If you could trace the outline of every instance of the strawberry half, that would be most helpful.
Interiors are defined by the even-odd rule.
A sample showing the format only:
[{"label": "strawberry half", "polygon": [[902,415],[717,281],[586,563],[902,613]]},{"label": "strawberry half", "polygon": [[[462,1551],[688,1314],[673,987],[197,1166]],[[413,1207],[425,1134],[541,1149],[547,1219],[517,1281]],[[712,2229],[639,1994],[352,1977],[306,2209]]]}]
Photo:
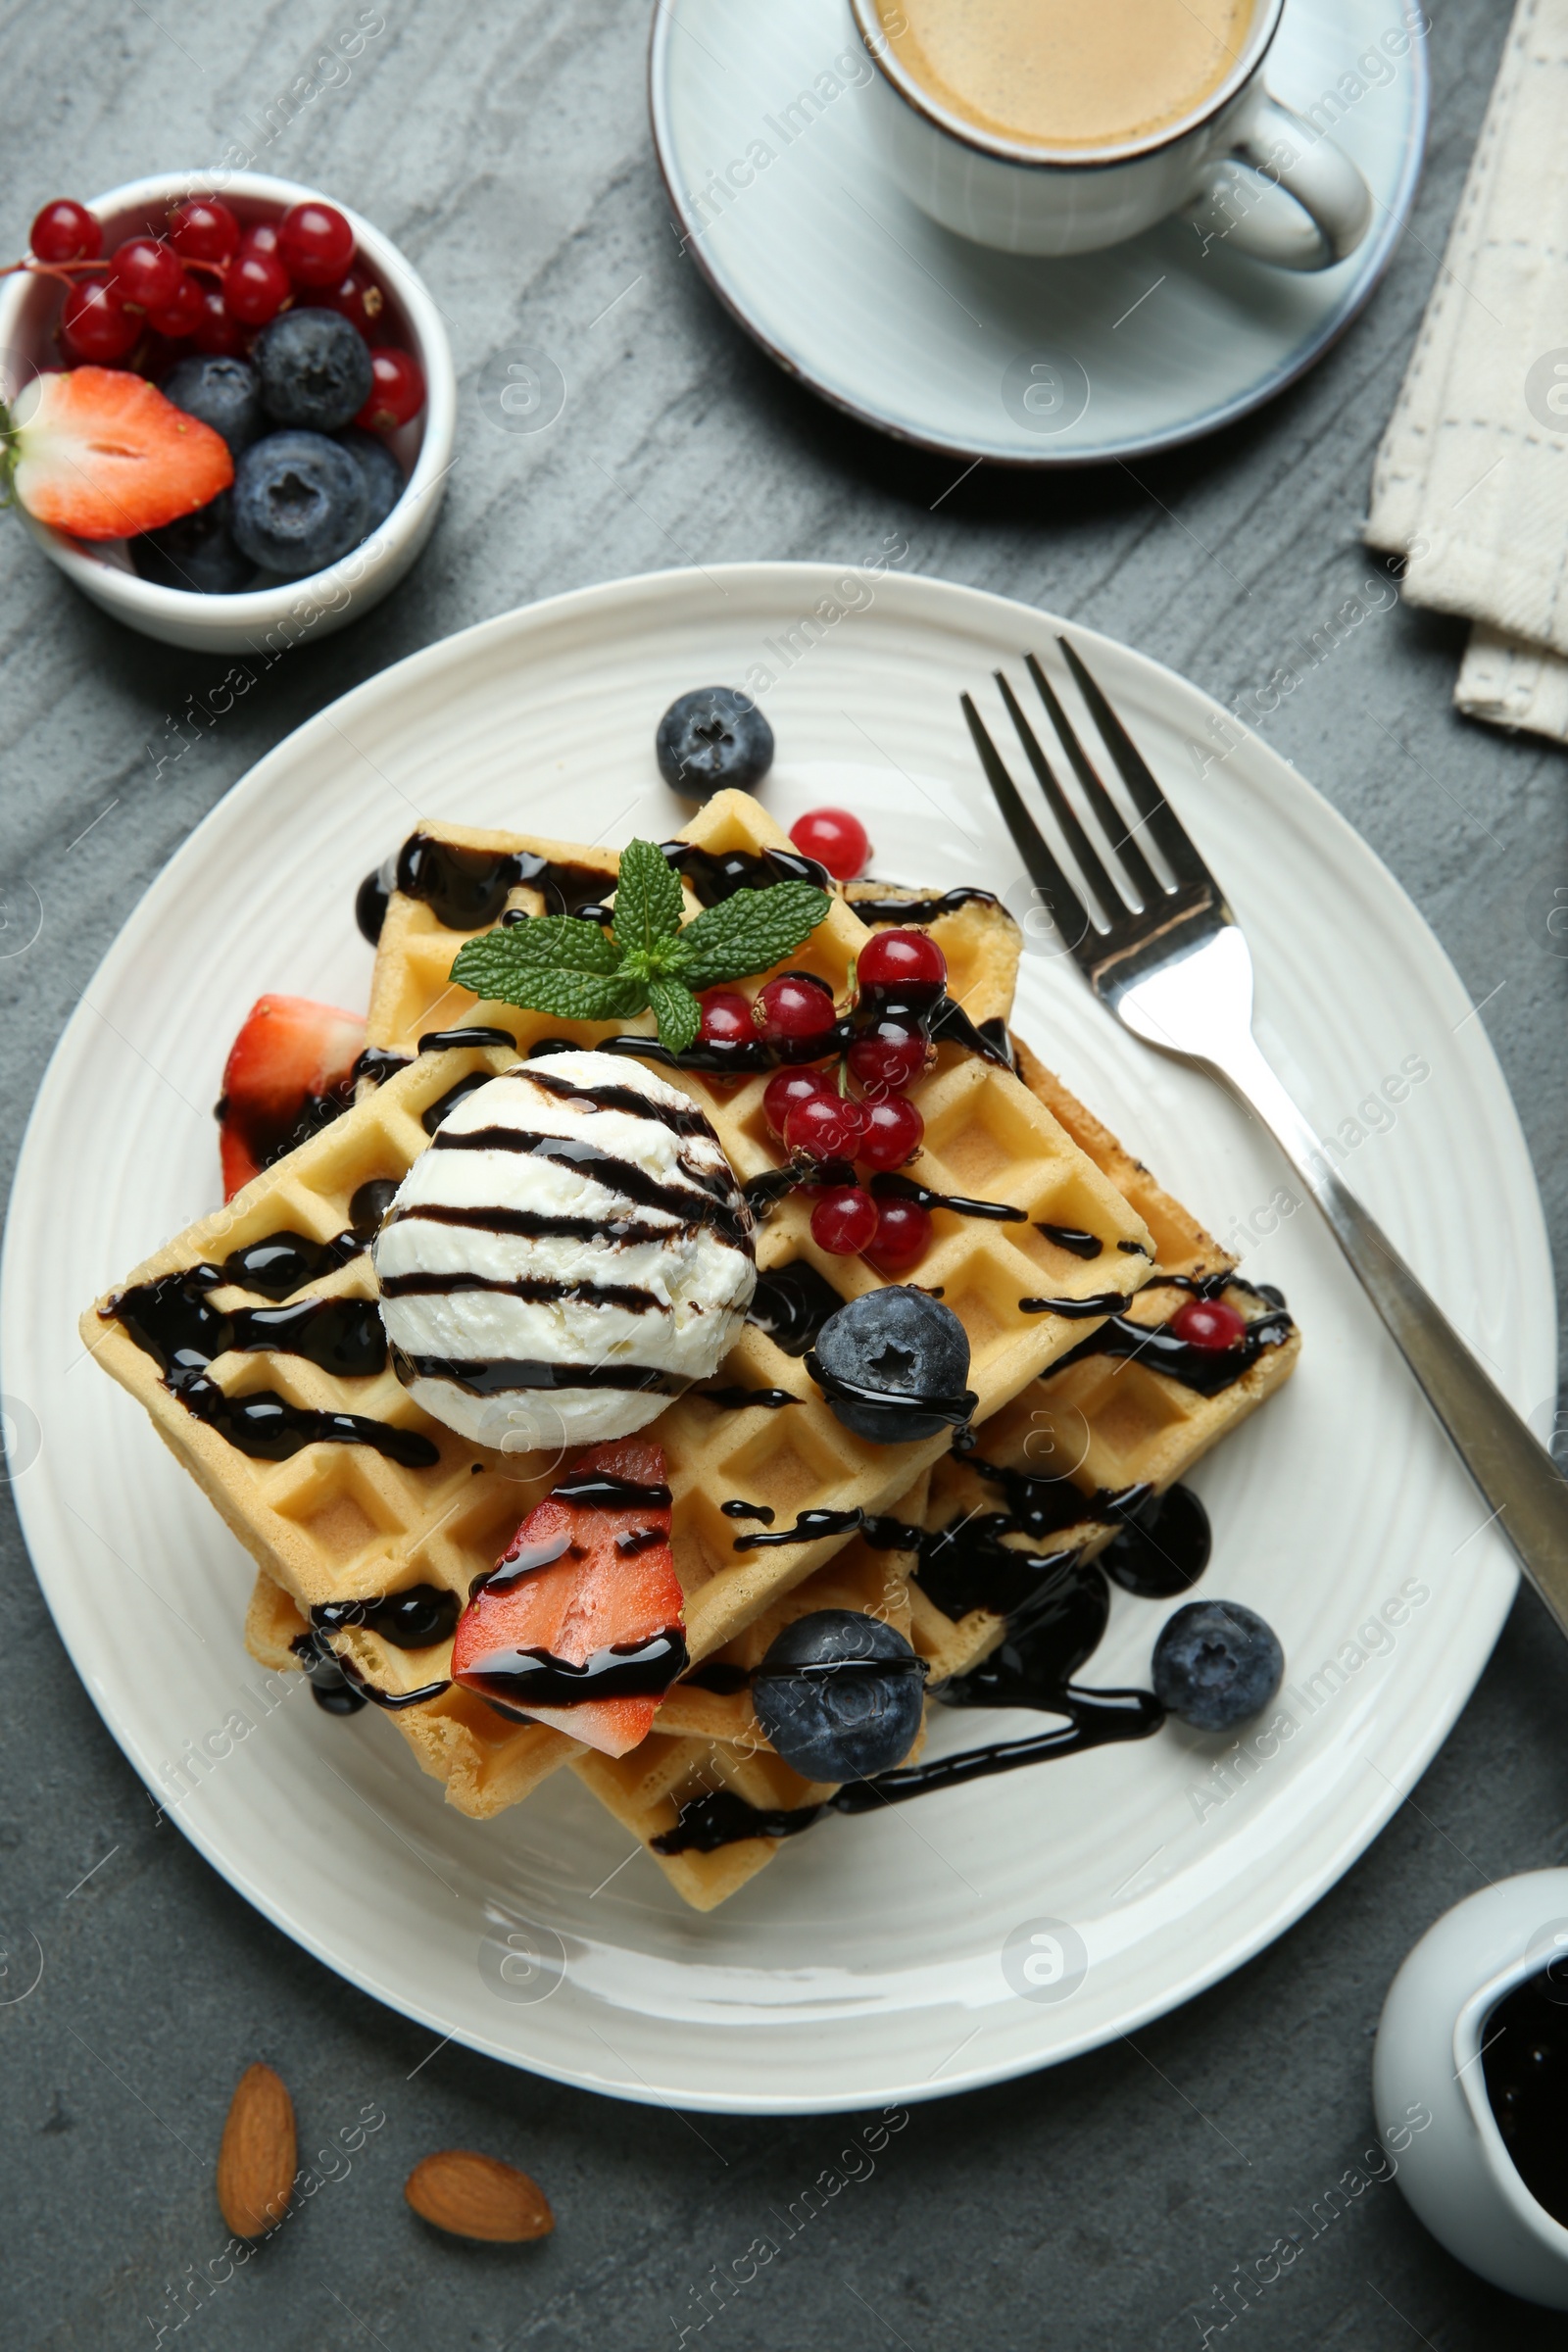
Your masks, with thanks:
[{"label": "strawberry half", "polygon": [[602,1445],[585,1452],[559,1487],[529,1514],[490,1578],[479,1587],[456,1629],[452,1675],[457,1683],[612,1757],[624,1754],[647,1738],[662,1693],[686,1666],[682,1594],[669,1547],[670,1512],[662,1446],[634,1438]]},{"label": "strawberry half", "polygon": [[232,1047],[223,1073],[223,1094],[217,1107],[225,1200],[231,1199],[250,1180],[348,1108],[352,1098],[354,1065],[365,1044],[365,1019],[342,1009],[294,997],[265,996],[255,1004]]},{"label": "strawberry half", "polygon": [[233,481],[233,461],[226,444],[214,428],[174,407],[153,384],[125,369],[83,366],[68,372],[43,373],[24,386],[9,414],[0,407],[0,491],[9,484],[20,503],[37,519],[84,541],[126,538],[163,526],[210,503]]}]

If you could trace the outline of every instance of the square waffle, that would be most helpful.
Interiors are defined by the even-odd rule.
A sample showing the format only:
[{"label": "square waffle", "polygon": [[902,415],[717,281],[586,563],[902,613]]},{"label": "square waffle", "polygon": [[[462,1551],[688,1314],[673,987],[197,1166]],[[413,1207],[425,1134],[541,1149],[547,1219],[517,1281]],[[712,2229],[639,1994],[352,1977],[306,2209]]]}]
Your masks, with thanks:
[{"label": "square waffle", "polygon": [[[1050,1538],[1050,1548],[1092,1560],[1119,1531],[1092,1511],[1092,1496],[1147,1483],[1162,1493],[1289,1379],[1299,1355],[1298,1332],[1281,1346],[1266,1349],[1234,1386],[1209,1398],[1136,1361],[1098,1357],[1048,1372],[977,1431],[975,1451],[993,1464],[1043,1474],[1066,1442],[1077,1464],[1071,1480],[1085,1497],[1085,1517]],[[660,1713],[654,1739],[620,1761],[582,1753],[572,1767],[623,1826],[637,1837],[683,1899],[699,1910],[714,1909],[776,1856],[784,1840],[763,1836],[743,1838],[710,1853],[661,1854],[654,1841],[675,1828],[683,1807],[723,1788],[762,1811],[809,1808],[834,1793],[830,1787],[807,1783],[770,1750],[743,1689],[717,1695],[687,1683],[672,1690]],[[954,1622],[920,1588],[914,1552],[874,1552],[858,1538],[833,1562],[760,1618],[720,1653],[717,1663],[749,1675],[783,1625],[817,1608],[858,1607],[895,1625],[927,1663],[929,1689],[979,1664],[1004,1640],[1006,1619],[979,1608]],[[1237,1262],[1016,1038],[1019,1075],[1103,1173],[1134,1203],[1159,1247],[1158,1269],[1127,1310],[1130,1319],[1155,1324],[1168,1318],[1184,1295],[1160,1284],[1160,1273],[1193,1279],[1231,1271]],[[891,1513],[936,1533],[970,1514],[998,1508],[997,1490],[950,1451]],[[1250,1318],[1260,1310],[1253,1295],[1236,1288],[1223,1294]],[[1020,1548],[1040,1548],[1020,1534]]]},{"label": "square waffle", "polygon": [[[348,1381],[280,1351],[222,1355],[211,1370],[225,1400],[270,1392],[304,1412],[358,1414],[434,1446],[434,1464],[409,1468],[365,1446],[311,1441],[281,1461],[246,1455],[184,1405],[114,1312],[115,1293],[82,1317],[83,1338],[107,1369],[146,1405],[162,1434],[264,1569],[300,1611],[429,1583],[464,1598],[548,1486],[556,1461],[488,1452],[422,1415],[391,1372]],[[1002,1194],[1029,1222],[979,1225],[941,1209],[922,1275],[966,1324],[978,1418],[987,1419],[1085,1334],[1083,1320],[1018,1311],[1021,1296],[1132,1295],[1147,1272],[1153,1247],[1139,1216],[1041,1103],[1006,1070],[947,1047],[911,1092],[928,1127],[922,1176],[935,1190]],[[723,1496],[748,1494],[772,1504],[778,1533],[810,1507],[884,1514],[940,1454],[946,1442],[872,1447],[840,1427],[793,1355],[752,1326],[720,1367],[721,1385],[785,1391],[799,1401],[782,1412],[722,1410],[695,1392],[661,1416],[691,1656],[701,1662],[834,1555],[843,1534],[786,1545],[748,1544],[718,1507]],[[415,1056],[336,1121],[137,1269],[122,1290],[183,1275],[285,1229],[323,1242],[345,1231],[352,1194],[371,1178],[402,1180],[455,1084],[511,1067],[516,1055],[500,1044],[416,1052],[424,1022],[501,1024],[525,1047],[547,1031],[588,1046],[606,1026],[549,1021],[450,991],[415,1013],[399,1039],[382,1024],[370,1044]],[[459,1808],[483,1817],[520,1798],[578,1745],[544,1726],[512,1724],[455,1686],[393,1718]],[[762,1077],[723,1086],[681,1071],[679,1081],[708,1113],[741,1181],[777,1163],[761,1116]],[[337,1634],[339,1652],[384,1696],[403,1701],[446,1678],[450,1643],[406,1652],[364,1628]],[[804,1260],[845,1298],[879,1286],[872,1269],[816,1250],[804,1202],[788,1200],[759,1231],[758,1260],[765,1270]],[[727,793],[709,805],[690,834],[715,850],[782,848],[785,837],[747,797]],[[842,998],[867,933],[841,900],[790,968],[817,968]],[[405,950],[427,906],[392,894],[373,1002],[414,1006]],[[1102,1233],[1110,1262],[1094,1276],[1038,1231],[1036,1221]],[[370,1263],[363,1252],[299,1293],[302,1298],[373,1298]],[[205,1294],[218,1312],[254,1302],[222,1283]],[[441,955],[452,956],[466,936],[443,927]]]}]

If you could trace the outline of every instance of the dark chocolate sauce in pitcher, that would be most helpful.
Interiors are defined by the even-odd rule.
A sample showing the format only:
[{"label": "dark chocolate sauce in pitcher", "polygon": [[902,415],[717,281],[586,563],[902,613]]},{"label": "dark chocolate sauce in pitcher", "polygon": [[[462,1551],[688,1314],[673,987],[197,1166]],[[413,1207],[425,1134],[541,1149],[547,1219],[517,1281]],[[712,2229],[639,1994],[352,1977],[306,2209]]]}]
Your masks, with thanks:
[{"label": "dark chocolate sauce in pitcher", "polygon": [[1510,2158],[1530,2195],[1560,2224],[1568,2227],[1568,2147],[1562,2123],[1568,2103],[1568,1985],[1560,1957],[1508,1992],[1489,2014],[1482,2035],[1482,2062],[1488,2098]]}]

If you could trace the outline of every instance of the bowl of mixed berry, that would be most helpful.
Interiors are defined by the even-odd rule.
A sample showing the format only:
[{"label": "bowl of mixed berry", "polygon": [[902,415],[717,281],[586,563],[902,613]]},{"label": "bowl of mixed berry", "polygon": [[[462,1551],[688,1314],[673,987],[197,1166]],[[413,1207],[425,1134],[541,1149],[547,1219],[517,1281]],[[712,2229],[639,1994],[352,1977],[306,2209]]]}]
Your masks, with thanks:
[{"label": "bowl of mixed berry", "polygon": [[457,383],[442,318],[417,273],[384,235],[350,209],[294,183],[250,172],[148,177],[86,203],[66,196],[45,203],[32,220],[27,253],[0,274],[0,489],[45,554],[93,601],[145,634],[198,650],[276,649],[333,630],[387,593],[416,559],[433,527],[452,456]]}]

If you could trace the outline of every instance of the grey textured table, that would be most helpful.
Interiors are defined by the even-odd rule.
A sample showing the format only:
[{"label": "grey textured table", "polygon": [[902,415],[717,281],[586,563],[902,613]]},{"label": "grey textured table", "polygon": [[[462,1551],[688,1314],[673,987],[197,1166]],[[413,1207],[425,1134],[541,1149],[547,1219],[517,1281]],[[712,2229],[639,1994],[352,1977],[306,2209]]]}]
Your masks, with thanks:
[{"label": "grey textured table", "polygon": [[[1369,577],[1358,534],[1371,463],[1438,265],[1506,24],[1500,0],[1447,0],[1437,9],[1434,140],[1414,224],[1371,311],[1310,378],[1250,424],[1171,461],[1036,484],[983,470],[946,497],[955,473],[847,425],[770,368],[678,260],[645,124],[646,0],[487,0],[461,12],[392,0],[344,82],[282,120],[299,76],[373,11],[243,0],[210,11],[65,0],[4,12],[4,231],[18,251],[36,203],[253,145],[264,168],[341,191],[412,254],[451,318],[464,396],[459,461],[434,544],[397,595],[343,635],[295,653],[159,782],[148,750],[222,667],[126,635],[77,598],[7,524],[0,566],[4,896],[37,890],[46,920],[31,952],[1,960],[7,1169],[47,1056],[99,952],[187,831],[255,760],[328,700],[414,649],[539,595],[686,560],[857,556],[891,527],[908,535],[915,567],[1045,604],[1140,645],[1228,702],[1266,681]],[[8,2347],[144,2346],[172,2316],[168,2289],[220,2247],[211,2166],[233,2080],[259,2054],[278,2066],[311,2123],[375,2098],[390,2120],[351,2170],[189,2319],[187,2341],[225,2348],[641,2347],[679,2342],[701,2287],[850,2145],[854,2121],[698,2120],[580,2096],[444,2047],[324,1972],[251,1912],[154,1813],[63,1655],[8,1512],[0,1592],[0,1915],[34,1928],[47,1956],[37,1992],[0,2012],[0,2221]],[[1568,1656],[1526,1597],[1447,1747],[1369,1854],[1293,1933],[1228,1983],[1138,2037],[1054,2073],[911,2112],[907,2126],[710,2327],[732,2347],[1186,2347],[1221,2325],[1212,2290],[1293,2230],[1300,2254],[1252,2313],[1249,2340],[1271,2346],[1547,2345],[1562,2325],[1493,2293],[1440,2253],[1388,2183],[1310,2231],[1300,2221],[1369,2143],[1369,2039],[1394,1967],[1436,1915],[1489,1879],[1568,1858]],[[1568,882],[1563,755],[1457,722],[1447,705],[1460,632],[1396,606],[1363,621],[1264,725],[1389,861],[1457,961],[1512,1081],[1558,1237],[1568,1224],[1561,962],[1533,924],[1543,875]],[[529,2250],[467,2248],[422,2230],[401,2203],[408,2167],[440,2145],[475,2145],[524,2164],[555,2200],[557,2233]],[[520,343],[552,353],[571,393],[560,425],[531,440],[488,431],[473,387],[488,356]]]}]

